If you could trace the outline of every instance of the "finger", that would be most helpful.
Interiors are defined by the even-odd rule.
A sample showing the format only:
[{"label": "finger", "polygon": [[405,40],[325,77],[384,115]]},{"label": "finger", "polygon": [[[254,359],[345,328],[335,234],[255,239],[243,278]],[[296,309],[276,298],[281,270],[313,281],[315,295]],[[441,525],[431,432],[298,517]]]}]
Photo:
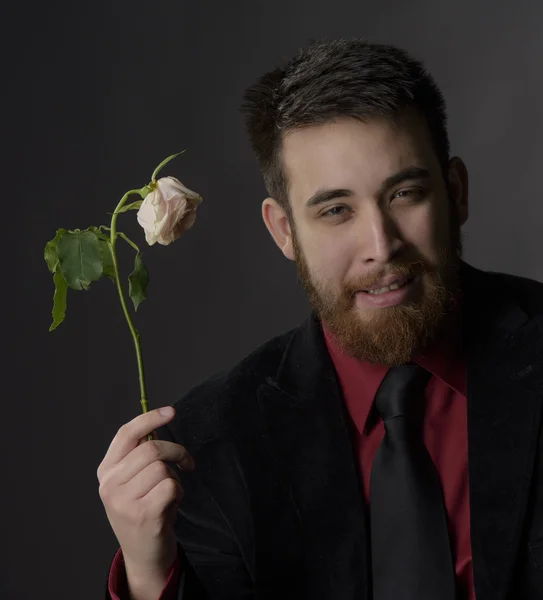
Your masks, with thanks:
[{"label": "finger", "polygon": [[166,461],[176,463],[184,470],[192,470],[194,467],[194,462],[187,449],[177,443],[161,440],[149,441],[136,448],[124,459],[110,470],[110,477],[118,485],[125,484],[145,469],[154,462]]},{"label": "finger", "polygon": [[147,441],[151,441],[149,438],[151,437],[152,440],[157,440],[158,438],[156,431],[153,431],[152,433],[141,438],[138,442],[138,446],[146,442]]},{"label": "finger", "polygon": [[146,504],[155,514],[160,513],[164,514],[175,505],[179,505],[184,496],[184,490],[181,484],[175,480],[170,478],[166,478],[158,483],[145,495],[139,501]]},{"label": "finger", "polygon": [[[146,438],[149,433],[171,421],[175,414],[173,407],[161,407],[138,416],[121,426],[111,443],[101,464],[101,470],[107,470],[117,464],[127,456],[133,449],[137,447],[141,438]],[[170,409],[170,414],[165,416],[158,412],[162,409]]]},{"label": "finger", "polygon": [[173,469],[161,461],[155,461],[149,465],[124,485],[123,494],[133,500],[141,498],[147,494],[164,479],[170,478],[176,480],[181,486],[181,481]]}]

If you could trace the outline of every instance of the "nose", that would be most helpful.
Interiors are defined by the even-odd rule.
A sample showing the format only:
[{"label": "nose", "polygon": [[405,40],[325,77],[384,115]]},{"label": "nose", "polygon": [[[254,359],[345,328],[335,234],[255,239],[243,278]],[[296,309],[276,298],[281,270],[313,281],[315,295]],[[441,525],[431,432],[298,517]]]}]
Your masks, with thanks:
[{"label": "nose", "polygon": [[360,255],[363,262],[368,263],[386,264],[394,261],[395,257],[404,247],[404,243],[401,238],[398,226],[394,219],[377,205],[370,205],[367,209],[360,217],[361,223],[356,229],[357,242],[360,247]]}]

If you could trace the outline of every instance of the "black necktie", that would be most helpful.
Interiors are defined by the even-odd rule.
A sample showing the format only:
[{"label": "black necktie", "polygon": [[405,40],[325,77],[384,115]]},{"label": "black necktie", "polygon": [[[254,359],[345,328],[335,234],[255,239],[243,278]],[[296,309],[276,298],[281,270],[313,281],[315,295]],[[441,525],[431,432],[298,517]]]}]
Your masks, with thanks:
[{"label": "black necktie", "polygon": [[389,370],[375,397],[375,408],[384,420],[385,435],[373,461],[370,482],[371,545],[373,582],[373,600],[455,600],[455,576],[448,535],[444,502],[438,474],[422,439],[420,425],[424,402],[424,391],[431,374],[420,366],[409,363]]}]

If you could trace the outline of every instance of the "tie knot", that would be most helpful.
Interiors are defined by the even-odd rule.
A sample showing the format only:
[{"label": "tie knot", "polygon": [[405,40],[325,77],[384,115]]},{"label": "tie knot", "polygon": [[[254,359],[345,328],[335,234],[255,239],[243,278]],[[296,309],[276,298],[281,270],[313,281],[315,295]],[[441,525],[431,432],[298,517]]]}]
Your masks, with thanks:
[{"label": "tie knot", "polygon": [[386,375],[375,396],[375,405],[376,409],[384,421],[399,416],[410,416],[417,412],[415,408],[423,398],[425,388],[431,376],[429,371],[413,363],[409,363],[391,368]]}]

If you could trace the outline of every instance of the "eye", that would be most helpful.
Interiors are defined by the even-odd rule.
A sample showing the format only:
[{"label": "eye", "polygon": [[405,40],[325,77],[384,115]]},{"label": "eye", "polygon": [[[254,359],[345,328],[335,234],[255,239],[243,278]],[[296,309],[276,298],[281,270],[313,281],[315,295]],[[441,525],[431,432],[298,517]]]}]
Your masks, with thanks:
[{"label": "eye", "polygon": [[422,188],[413,188],[405,190],[401,190],[394,194],[393,199],[397,197],[402,198],[408,198],[410,197],[414,199],[423,197],[425,192]]},{"label": "eye", "polygon": [[321,217],[330,217],[341,216],[344,210],[345,211],[349,208],[343,205],[339,205],[341,206],[335,206],[326,211],[322,213]]}]

